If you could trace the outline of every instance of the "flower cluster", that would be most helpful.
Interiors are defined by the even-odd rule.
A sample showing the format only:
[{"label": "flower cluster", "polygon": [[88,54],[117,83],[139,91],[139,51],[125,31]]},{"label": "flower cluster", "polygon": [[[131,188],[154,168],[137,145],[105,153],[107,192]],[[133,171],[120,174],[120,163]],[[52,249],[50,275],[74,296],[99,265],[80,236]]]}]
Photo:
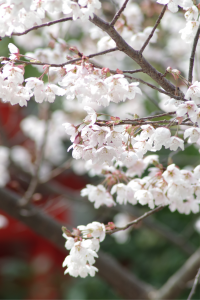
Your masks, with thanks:
[{"label": "flower cluster", "polygon": [[[116,203],[123,204],[130,203],[134,205],[138,203],[142,205],[147,205],[152,209],[156,206],[162,205],[165,206],[169,205],[169,208],[172,212],[177,210],[181,213],[188,214],[191,212],[198,213],[200,209],[200,164],[192,171],[184,170],[180,170],[173,164],[168,166],[166,170],[157,162],[157,167],[149,168],[149,175],[142,178],[136,178],[129,181],[128,184],[121,183],[117,183],[113,185],[110,192],[103,187],[103,184],[96,187],[89,185],[80,192],[82,196],[88,195],[89,200],[93,202],[95,201],[95,207],[103,204],[110,206],[112,200],[114,205],[115,203],[112,195],[116,194]],[[99,197],[94,198],[94,188],[97,195],[98,195],[97,189],[102,191],[100,195],[103,200],[101,202]],[[156,162],[157,158],[155,156],[152,161]],[[115,173],[109,176],[115,176]],[[108,179],[106,184],[109,184]]]},{"label": "flower cluster", "polygon": [[198,7],[194,4],[192,0],[157,0],[158,3],[165,5],[167,4],[169,10],[174,13],[178,11],[179,6],[186,10],[185,16],[186,20],[186,26],[185,28],[180,30],[182,40],[183,39],[187,43],[192,43],[200,23],[199,24],[198,17],[199,19]]},{"label": "flower cluster", "polygon": [[2,73],[0,73],[0,98],[1,98],[3,102],[10,102],[13,106],[14,104],[18,104],[21,106],[27,106],[27,101],[31,99],[32,94],[31,90],[26,87],[25,88],[22,84],[24,81],[24,67],[19,65],[16,67],[12,62],[10,63],[6,62],[3,68],[2,69]]},{"label": "flower cluster", "polygon": [[35,24],[40,25],[45,17],[46,12],[50,14],[62,13],[67,15],[72,14],[74,20],[79,19],[89,19],[89,17],[93,17],[94,11],[101,8],[101,4],[99,0],[80,0],[76,1],[66,0],[42,0],[44,1],[36,0],[29,1],[23,0],[16,1],[14,0],[7,0],[1,1],[0,10],[1,22],[0,33],[0,37],[9,36],[14,32],[22,32],[27,29],[35,25]]},{"label": "flower cluster", "polygon": [[96,271],[98,271],[98,269],[92,265],[95,263],[95,258],[98,257],[97,253],[99,249],[99,243],[103,241],[105,237],[106,230],[104,224],[97,222],[92,222],[86,226],[80,225],[74,230],[72,234],[67,230],[63,228],[64,234],[63,232],[63,237],[67,239],[65,244],[65,248],[70,251],[69,255],[65,259],[63,263],[63,267],[67,267],[65,274],[70,273],[68,274],[75,277],[79,276],[85,278],[87,275],[94,276]]},{"label": "flower cluster", "polygon": [[65,86],[67,99],[71,100],[77,97],[78,100],[83,101],[94,102],[105,107],[108,106],[111,101],[117,103],[124,101],[128,98],[129,99],[134,99],[136,94],[137,93],[141,94],[141,90],[137,87],[139,84],[138,82],[134,83],[129,83],[125,77],[121,74],[112,75],[109,73],[109,69],[99,70],[101,69],[93,68],[90,64],[86,64],[82,66],[77,66],[69,65],[65,68],[67,73],[59,84],[64,87]]},{"label": "flower cluster", "polygon": [[26,84],[25,86],[23,85],[24,81],[24,65],[19,65],[15,66],[15,59],[17,59],[20,54],[18,48],[14,45],[10,43],[9,48],[11,54],[10,57],[13,61],[2,61],[3,66],[0,75],[0,97],[3,102],[10,102],[11,105],[19,104],[21,106],[27,106],[27,103],[34,94],[35,98],[35,102],[42,103],[43,101],[47,101],[51,103],[55,101],[55,95],[62,96],[67,92],[61,88],[54,84],[46,84],[40,79],[33,77],[31,77],[25,80]]},{"label": "flower cluster", "polygon": [[[66,131],[71,137],[73,144],[68,150],[73,149],[72,156],[76,159],[92,160],[93,164],[99,163],[97,164],[106,163],[110,166],[114,160],[120,161],[125,167],[131,167],[139,159],[143,158],[143,156],[148,151],[152,151],[154,152],[160,150],[163,146],[171,150],[175,151],[180,147],[183,151],[184,147],[184,141],[178,137],[174,136],[171,137],[171,133],[169,129],[164,127],[159,127],[155,129],[152,125],[141,125],[141,134],[138,134],[138,126],[133,126],[131,125],[101,126],[94,124],[97,116],[94,110],[90,109],[90,114],[86,117],[85,122],[86,124],[79,126],[75,126],[68,123],[64,124]],[[115,121],[120,125],[120,119]],[[85,110],[89,110],[86,106]],[[112,120],[109,124],[112,125]]]}]

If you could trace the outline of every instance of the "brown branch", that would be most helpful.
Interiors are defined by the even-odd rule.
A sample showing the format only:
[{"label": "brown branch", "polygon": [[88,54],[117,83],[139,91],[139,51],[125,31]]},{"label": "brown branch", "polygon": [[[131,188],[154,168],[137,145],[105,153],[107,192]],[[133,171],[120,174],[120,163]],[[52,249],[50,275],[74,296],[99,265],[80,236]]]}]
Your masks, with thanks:
[{"label": "brown branch", "polygon": [[[185,240],[183,235],[178,234],[178,235],[165,225],[161,223],[156,220],[156,221],[149,216],[148,218],[142,220],[142,224],[143,224],[172,243],[185,253],[190,256],[195,250],[195,248]],[[79,192],[76,192],[69,188],[58,183],[51,179],[51,182],[43,183],[38,185],[37,190],[39,192],[46,195],[62,195],[66,202],[69,202],[71,206],[75,203],[78,203],[78,206],[83,205],[83,207],[88,206],[86,207],[91,207],[91,203],[85,198],[81,197]],[[123,206],[116,206],[109,208],[115,212],[124,212],[129,214],[135,218],[141,216],[141,210],[134,206],[128,205]],[[25,181],[19,175],[19,171],[21,175],[26,173],[17,167],[17,170],[14,171],[18,173],[18,180],[22,181],[23,184],[28,182],[32,178],[27,172],[24,177]],[[74,228],[78,224],[73,224]]]},{"label": "brown branch", "polygon": [[195,36],[192,49],[190,59],[189,71],[188,78],[189,83],[192,83],[193,77],[193,72],[194,62],[196,49],[199,38],[200,32],[200,25]]},{"label": "brown branch", "polygon": [[[176,91],[176,87],[168,80],[164,77],[162,73],[158,72],[139,52],[139,51],[134,50],[131,46],[126,43],[125,41],[115,29],[114,27],[111,27],[109,23],[104,21],[100,18],[95,15],[94,16],[94,17],[89,19],[91,22],[100,28],[108,34],[115,42],[119,50],[123,52],[136,62],[142,68],[143,72],[147,74],[154,80],[167,92],[172,95],[175,95]],[[184,97],[184,95],[179,89],[178,92],[178,96]]]},{"label": "brown branch", "polygon": [[185,287],[186,283],[193,278],[194,278],[197,269],[200,263],[200,248],[198,248],[198,249],[183,265],[177,272],[173,274],[163,286],[157,291],[150,294],[150,298],[153,300],[161,300],[172,299],[176,299],[177,297],[180,293]]},{"label": "brown branch", "polygon": [[12,33],[11,36],[19,36],[24,35],[33,30],[36,30],[43,27],[49,26],[62,22],[70,21],[74,19],[71,17],[67,17],[69,18],[64,18],[53,21],[47,22],[40,25],[34,26],[28,29],[21,33]]},{"label": "brown branch", "polygon": [[142,72],[144,71],[141,69],[137,69],[135,70],[122,70],[123,73],[128,73],[132,74]]},{"label": "brown branch", "polygon": [[[42,212],[37,208],[30,204],[27,205],[27,209],[31,210],[31,214],[27,217],[21,214],[21,209],[18,205],[19,199],[18,195],[8,190],[4,189],[0,189],[0,209],[4,211],[11,216],[20,221],[26,225],[39,235],[50,241],[55,246],[62,251],[67,254],[67,252],[64,247],[65,241],[62,236],[61,224],[56,221],[46,214]],[[153,289],[153,287],[138,279],[130,272],[123,267],[113,258],[109,255],[101,251],[98,252],[99,257],[96,262],[96,265],[99,270],[98,274],[124,298],[127,299],[149,299],[149,294]]]},{"label": "brown branch", "polygon": [[[168,95],[168,96],[177,100],[185,101],[189,101],[181,96],[177,96],[173,94],[166,92],[166,91],[159,88],[141,79],[133,77],[128,75],[125,75],[123,76],[129,79],[137,81],[150,87],[155,90],[156,90],[161,93]],[[121,72],[125,73],[134,73],[143,72],[143,69],[138,69],[136,70],[129,71],[127,70]],[[92,61],[91,63],[96,67],[101,69],[104,67],[102,66],[101,66],[97,63]],[[110,73],[113,74],[117,74],[119,73],[115,70],[110,69]]]},{"label": "brown branch", "polygon": [[197,273],[195,277],[194,283],[193,284],[192,289],[189,295],[187,300],[191,300],[193,295],[195,294],[195,292],[200,276],[200,268],[199,268]]},{"label": "brown branch", "polygon": [[131,299],[131,300],[135,299],[148,300],[151,291],[152,293],[153,287],[146,283],[140,280],[133,274],[123,267],[110,255],[104,252],[98,251],[99,257],[96,261],[95,265],[99,270],[98,274],[111,286],[114,286],[116,290],[122,298]]},{"label": "brown branch", "polygon": [[[61,64],[52,64],[44,62],[31,62],[20,60],[14,60],[15,63],[22,63],[28,65],[37,65],[55,67],[64,67],[65,65],[72,64],[81,60],[82,60],[82,57],[78,57],[80,58],[73,59]],[[117,49],[119,48],[116,47],[103,51],[88,55],[87,58],[91,58],[97,56],[106,54],[112,52],[119,50]],[[3,58],[7,60],[8,61],[10,61],[10,59],[6,57]]]},{"label": "brown branch", "polygon": [[[149,120],[157,118],[162,118],[160,117],[168,116],[176,114],[176,112],[174,111],[172,112],[168,112],[151,116],[134,119],[133,120],[129,119],[124,120],[120,120],[120,122],[114,125],[130,124],[135,125],[143,125],[143,123],[148,124],[166,123],[171,123],[171,120],[163,120],[149,121]],[[106,126],[108,121],[106,120],[97,120],[96,124],[100,126]],[[176,125],[179,124],[178,121],[176,123],[172,122]],[[188,123],[188,125],[195,125],[192,123]],[[188,121],[187,118],[186,121]],[[109,122],[108,125],[110,125]]]},{"label": "brown branch", "polygon": [[139,52],[141,55],[148,44],[153,35],[161,20],[164,15],[165,11],[166,11],[167,5],[165,5],[162,10],[160,14],[158,19],[157,20],[149,36],[143,45]]},{"label": "brown branch", "polygon": [[154,213],[159,211],[163,209],[165,207],[163,206],[159,206],[147,212],[138,218],[134,220],[126,225],[122,227],[117,227],[112,230],[109,230],[105,232],[108,234],[112,234],[119,231],[125,230],[138,223],[141,221]]},{"label": "brown branch", "polygon": [[127,4],[129,0],[125,0],[124,4],[122,6],[119,10],[115,15],[113,19],[110,23],[110,26],[114,26],[117,21],[119,18],[121,14],[124,10],[125,9]]},{"label": "brown branch", "polygon": [[[166,91],[159,88],[154,85],[151,84],[139,78],[137,78],[130,76],[124,75],[125,77],[133,80],[133,79],[152,88],[152,89],[156,90],[161,93],[165,94],[177,100],[185,101],[189,101],[183,97],[179,96],[177,96],[174,94],[167,92]],[[115,70],[115,74],[117,73]]]}]

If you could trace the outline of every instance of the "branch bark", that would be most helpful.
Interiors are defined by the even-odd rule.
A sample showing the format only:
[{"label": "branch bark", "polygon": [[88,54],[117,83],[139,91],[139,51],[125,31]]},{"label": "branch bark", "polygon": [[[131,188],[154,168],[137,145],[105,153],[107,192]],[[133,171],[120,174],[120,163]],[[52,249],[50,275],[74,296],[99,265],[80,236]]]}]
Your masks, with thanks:
[{"label": "branch bark", "polygon": [[197,269],[200,263],[200,247],[184,264],[177,272],[170,277],[166,283],[162,286],[160,290],[151,293],[150,298],[153,300],[177,299],[177,297],[185,287],[186,283],[190,280],[196,275]]},{"label": "branch bark", "polygon": [[[164,77],[163,78],[163,74],[159,72],[144,58],[142,54],[135,50],[125,42],[125,41],[115,29],[114,27],[110,26],[110,24],[109,23],[104,21],[100,18],[95,15],[94,14],[94,18],[89,20],[104,31],[114,40],[118,48],[118,49],[126,54],[138,64],[142,68],[143,72],[147,74],[161,86],[167,92],[175,95],[176,89],[176,87],[169,81]],[[179,90],[178,89],[179,96],[185,97],[184,96],[184,94]]]},{"label": "branch bark", "polygon": [[200,25],[195,36],[192,49],[190,59],[189,71],[188,80],[191,84],[192,82],[193,76],[193,72],[194,62],[196,49],[199,38],[200,32]]},{"label": "branch bark", "polygon": [[153,35],[161,20],[165,13],[167,6],[168,5],[165,5],[162,10],[159,16],[159,17],[156,22],[149,36],[145,42],[140,50],[140,54],[142,54],[148,44],[150,40],[153,36]]}]

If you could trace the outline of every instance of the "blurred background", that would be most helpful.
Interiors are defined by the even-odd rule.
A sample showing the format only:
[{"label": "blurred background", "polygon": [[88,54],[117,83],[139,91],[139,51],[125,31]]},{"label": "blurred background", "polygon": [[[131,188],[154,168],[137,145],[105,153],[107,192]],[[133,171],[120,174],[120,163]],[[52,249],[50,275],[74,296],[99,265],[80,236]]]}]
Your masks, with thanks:
[{"label": "blurred background", "polygon": [[[71,152],[66,152],[71,143],[62,125],[67,121],[78,125],[86,114],[83,110],[84,103],[59,97],[50,105],[36,103],[32,98],[26,107],[0,102],[0,145],[9,149],[9,162],[7,166],[8,173],[2,171],[2,176],[6,177],[6,188],[22,197],[30,184],[31,176],[45,132],[47,119],[49,126],[43,159],[39,173],[40,182],[32,197],[32,203],[45,214],[50,216],[69,229],[95,221],[106,223],[113,221],[119,227],[143,214],[148,209],[140,206],[123,205],[110,208],[105,207],[95,210],[92,204],[85,198],[80,197],[80,191],[88,183],[96,185],[103,181],[103,177],[92,174],[85,162],[71,159]],[[62,251],[17,220],[0,210],[0,299],[124,299],[119,290],[113,288],[97,274],[94,278],[73,278],[65,274],[61,264],[67,254]],[[177,212],[171,213],[167,208],[149,217],[127,232],[106,237],[100,248],[111,255],[126,269],[156,289],[161,287],[184,263],[200,247],[200,214],[181,215]],[[13,43],[20,49],[20,53],[51,63],[60,63],[65,61],[67,56],[74,57],[74,53],[69,50],[69,46],[75,46],[86,55],[116,46],[87,21],[84,26],[78,21],[62,23],[41,30],[33,31],[24,36],[5,38],[1,41],[1,56],[9,57],[8,44]],[[191,46],[178,39],[178,32],[184,25],[183,11],[175,15],[167,11],[162,21],[157,43],[151,43],[144,56],[163,73],[169,65],[180,70],[185,77]],[[130,1],[130,6],[116,25],[119,31],[135,48],[139,48],[145,36],[138,35],[148,26],[153,26],[162,8],[155,1],[145,0],[143,1]],[[112,103],[107,109],[93,105],[95,110],[124,118],[136,114],[141,117],[166,110],[164,103],[167,100],[145,86],[141,86],[143,96],[138,95],[134,101],[128,101],[119,105]],[[164,149],[159,152],[160,161],[165,167],[170,163],[175,163],[181,168],[186,167],[190,168],[200,164],[199,148],[195,145],[189,145],[182,151],[171,152]],[[115,52],[93,60],[110,69],[135,69],[139,67],[121,53]],[[110,21],[120,2],[114,1],[101,1],[103,6],[102,13],[103,17]],[[30,66],[26,66],[25,77],[39,77],[42,73],[42,68]],[[191,279],[176,299],[187,299],[193,283]],[[199,49],[198,47],[196,61],[196,78],[198,75]],[[199,285],[193,299],[200,299],[200,287]],[[51,82],[57,81],[53,72],[49,75]],[[145,80],[147,76],[135,75]],[[43,81],[49,81],[46,74]],[[23,213],[28,216],[28,212],[24,209]],[[178,83],[184,89],[183,82]],[[53,17],[47,16],[46,21]]]}]

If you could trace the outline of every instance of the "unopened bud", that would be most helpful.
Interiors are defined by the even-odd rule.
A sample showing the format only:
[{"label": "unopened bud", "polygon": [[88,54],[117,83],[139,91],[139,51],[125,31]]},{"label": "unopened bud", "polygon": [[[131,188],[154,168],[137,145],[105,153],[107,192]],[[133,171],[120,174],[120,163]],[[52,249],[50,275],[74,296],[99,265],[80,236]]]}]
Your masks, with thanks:
[{"label": "unopened bud", "polygon": [[180,76],[181,71],[180,73],[180,71],[176,69],[172,69],[171,67],[168,67],[167,70],[170,74],[171,73],[175,80],[177,80]]}]

